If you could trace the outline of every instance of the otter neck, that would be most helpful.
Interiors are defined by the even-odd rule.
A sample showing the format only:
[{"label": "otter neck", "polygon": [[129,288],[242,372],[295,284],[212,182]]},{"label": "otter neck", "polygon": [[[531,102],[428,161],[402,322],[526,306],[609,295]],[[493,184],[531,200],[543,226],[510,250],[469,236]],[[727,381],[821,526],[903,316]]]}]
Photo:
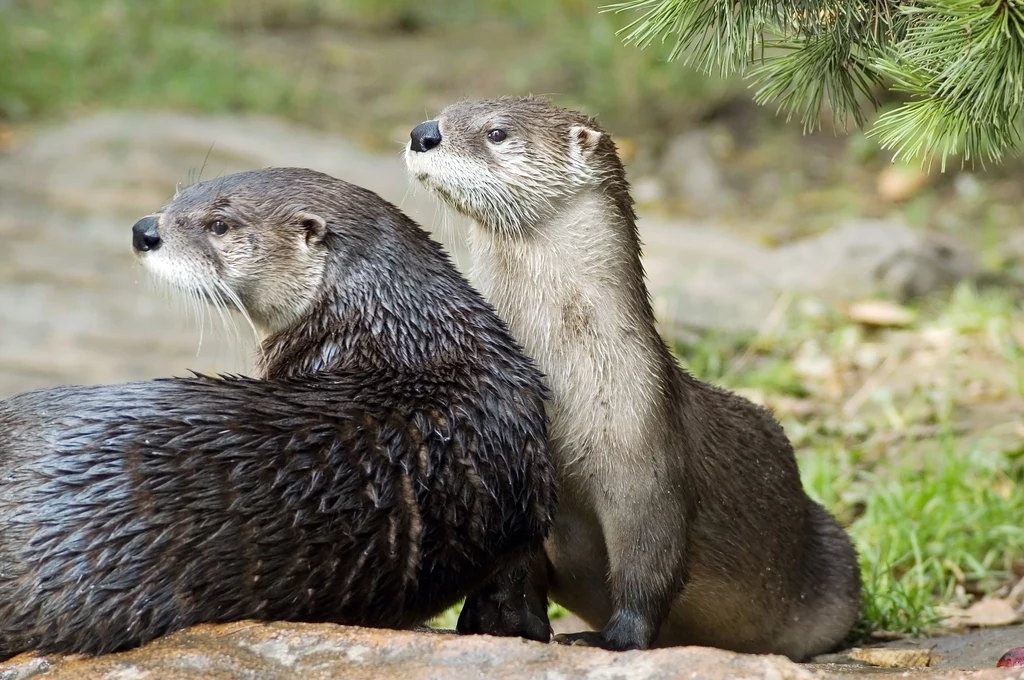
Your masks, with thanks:
[{"label": "otter neck", "polygon": [[397,257],[356,262],[334,262],[329,265],[322,294],[304,317],[288,328],[268,336],[264,341],[260,372],[263,378],[284,378],[336,371],[422,370],[430,366],[442,367],[459,361],[468,351],[469,338],[453,334],[451,317],[458,314],[456,306],[457,293],[447,291],[445,277],[426,273],[431,269],[414,254],[405,253],[406,258]]},{"label": "otter neck", "polygon": [[529,237],[513,238],[478,224],[471,230],[469,244],[473,259],[474,282],[508,324],[514,334],[541,363],[562,344],[570,345],[592,335],[635,343],[636,334],[652,339],[657,337],[649,296],[644,282],[639,239],[633,214],[624,214],[622,207],[598,186],[582,192],[532,229]]}]

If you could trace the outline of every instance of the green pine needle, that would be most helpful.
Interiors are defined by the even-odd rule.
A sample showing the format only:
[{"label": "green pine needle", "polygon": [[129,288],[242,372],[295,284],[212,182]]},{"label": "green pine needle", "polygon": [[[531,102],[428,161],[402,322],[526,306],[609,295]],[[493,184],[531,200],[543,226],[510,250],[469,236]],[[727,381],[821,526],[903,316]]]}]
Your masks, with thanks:
[{"label": "green pine needle", "polygon": [[864,105],[878,106],[876,95],[882,84],[909,97],[906,103],[878,117],[870,133],[897,157],[928,162],[938,156],[943,169],[951,156],[995,162],[1020,148],[1024,97],[1024,0],[920,0],[900,3],[894,0],[860,0],[853,2],[809,0],[625,0],[602,11],[637,12],[641,15],[622,29],[625,43],[645,49],[655,43],[675,39],[667,58],[710,72],[746,74],[756,87],[755,100],[761,105],[773,104],[790,119],[798,118],[806,131],[820,126],[823,108],[830,107],[837,125],[846,126],[850,118],[860,127],[868,123]]}]

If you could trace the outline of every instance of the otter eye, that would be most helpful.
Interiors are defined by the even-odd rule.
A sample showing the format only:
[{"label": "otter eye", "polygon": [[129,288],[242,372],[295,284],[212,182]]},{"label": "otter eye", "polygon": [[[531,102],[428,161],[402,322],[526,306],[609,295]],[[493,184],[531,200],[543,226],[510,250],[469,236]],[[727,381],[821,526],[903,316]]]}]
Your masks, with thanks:
[{"label": "otter eye", "polygon": [[486,134],[490,142],[495,143],[499,143],[503,141],[507,138],[507,133],[501,129],[497,128],[491,130]]},{"label": "otter eye", "polygon": [[219,236],[223,236],[228,230],[228,225],[222,220],[213,220],[209,225],[209,229],[214,235]]}]

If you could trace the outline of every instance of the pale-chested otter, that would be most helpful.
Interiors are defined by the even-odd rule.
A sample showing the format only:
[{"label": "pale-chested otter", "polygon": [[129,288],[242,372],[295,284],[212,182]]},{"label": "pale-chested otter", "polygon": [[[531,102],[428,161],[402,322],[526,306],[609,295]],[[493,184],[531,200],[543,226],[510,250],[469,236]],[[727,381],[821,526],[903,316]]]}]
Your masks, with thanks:
[{"label": "pale-chested otter", "polygon": [[[561,491],[555,523],[546,545],[548,568],[535,570],[536,582],[529,596],[539,614],[544,592],[602,632],[567,635],[561,641],[624,649],[681,644],[711,645],[744,652],[775,652],[800,660],[838,645],[857,620],[860,602],[860,576],[854,547],[832,515],[804,494],[792,445],[770,412],[730,392],[702,383],[680,368],[657,331],[642,268],[636,218],[624,171],[611,138],[590,118],[532,97],[458,103],[413,130],[405,157],[409,173],[455,209],[476,221],[468,236],[476,284],[550,380],[550,435]],[[465,632],[490,632],[475,613],[489,605],[471,600],[460,624]]]},{"label": "pale-chested otter", "polygon": [[[128,648],[190,624],[244,619],[310,621],[401,627],[422,623],[482,586],[495,597],[525,574],[530,555],[539,552],[553,512],[555,474],[547,451],[544,378],[507,332],[504,324],[424,231],[394,207],[367,190],[307,169],[271,169],[231,175],[192,186],[134,226],[134,247],[144,268],[187,295],[234,303],[265,332],[261,378],[200,376],[115,385],[75,386],[24,393],[0,402],[0,655],[24,651],[101,653]],[[519,634],[548,641],[549,626],[505,606],[500,624]]]}]

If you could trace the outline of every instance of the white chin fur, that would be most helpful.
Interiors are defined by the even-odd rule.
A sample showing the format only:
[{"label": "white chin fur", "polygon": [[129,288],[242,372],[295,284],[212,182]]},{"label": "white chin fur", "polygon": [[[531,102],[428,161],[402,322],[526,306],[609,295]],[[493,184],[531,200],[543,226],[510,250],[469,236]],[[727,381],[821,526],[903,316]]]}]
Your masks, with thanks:
[{"label": "white chin fur", "polygon": [[410,176],[421,182],[425,181],[430,175],[430,162],[424,157],[424,153],[420,152],[414,152],[407,146],[405,152],[404,158],[407,170]]},{"label": "white chin fur", "polygon": [[142,267],[154,280],[179,296],[186,296],[195,295],[209,303],[217,304],[210,297],[212,286],[204,286],[202,277],[192,269],[194,262],[170,255],[166,251],[166,245],[155,251],[151,251],[137,255]]},{"label": "white chin fur", "polygon": [[148,274],[162,283],[178,288],[192,288],[192,282],[181,275],[180,264],[176,267],[167,255],[164,247],[160,249],[137,254],[138,260]]}]

